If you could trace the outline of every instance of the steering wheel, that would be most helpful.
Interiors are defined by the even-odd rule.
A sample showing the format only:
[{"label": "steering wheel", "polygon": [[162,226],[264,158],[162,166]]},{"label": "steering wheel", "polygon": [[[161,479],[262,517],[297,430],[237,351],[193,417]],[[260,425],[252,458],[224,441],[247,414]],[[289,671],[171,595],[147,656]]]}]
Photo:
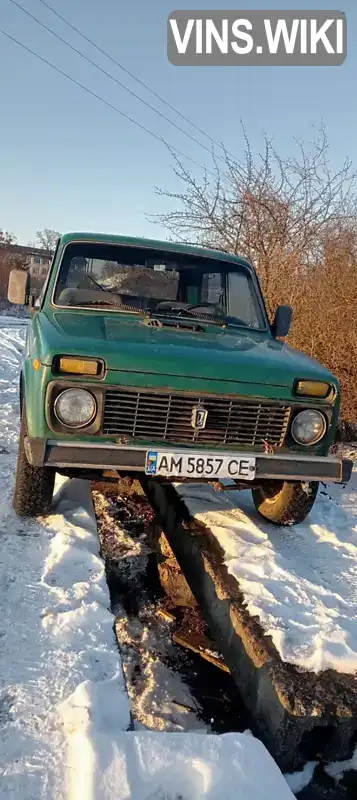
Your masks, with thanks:
[{"label": "steering wheel", "polygon": [[188,308],[187,303],[185,303],[177,301],[161,301],[157,303],[155,311],[156,310],[161,310],[159,309],[166,310],[177,310],[184,310]]},{"label": "steering wheel", "polygon": [[187,306],[187,310],[192,311],[199,309],[208,309],[213,311],[215,315],[220,316],[225,318],[226,316],[225,314],[219,305],[207,303],[203,303],[191,305]]}]

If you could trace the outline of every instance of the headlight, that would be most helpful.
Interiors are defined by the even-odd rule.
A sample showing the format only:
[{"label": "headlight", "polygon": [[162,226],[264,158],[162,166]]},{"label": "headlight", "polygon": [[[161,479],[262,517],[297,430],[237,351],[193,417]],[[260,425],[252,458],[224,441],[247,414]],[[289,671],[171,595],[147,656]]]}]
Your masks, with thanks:
[{"label": "headlight", "polygon": [[327,425],[325,417],[318,411],[307,409],[299,413],[298,413],[293,422],[291,432],[294,439],[298,444],[305,445],[311,445],[315,444],[322,439],[326,431]]},{"label": "headlight", "polygon": [[63,391],[57,396],[54,405],[54,412],[59,422],[69,427],[83,427],[89,424],[95,416],[97,408],[95,399],[89,391],[78,388],[71,388]]}]

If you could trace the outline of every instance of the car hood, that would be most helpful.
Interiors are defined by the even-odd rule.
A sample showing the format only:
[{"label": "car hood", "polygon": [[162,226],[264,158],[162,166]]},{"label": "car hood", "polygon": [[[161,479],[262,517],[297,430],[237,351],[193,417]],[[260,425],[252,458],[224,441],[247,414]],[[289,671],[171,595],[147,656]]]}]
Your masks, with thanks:
[{"label": "car hood", "polygon": [[182,377],[268,385],[279,387],[291,388],[296,377],[336,381],[328,370],[316,361],[265,334],[246,329],[226,329],[200,322],[205,331],[200,333],[167,327],[155,328],[147,326],[141,317],[125,315],[121,313],[59,310],[51,313],[41,312],[37,313],[34,320],[34,334],[37,340],[37,350],[42,363],[50,365],[55,354],[103,357],[109,370]]}]

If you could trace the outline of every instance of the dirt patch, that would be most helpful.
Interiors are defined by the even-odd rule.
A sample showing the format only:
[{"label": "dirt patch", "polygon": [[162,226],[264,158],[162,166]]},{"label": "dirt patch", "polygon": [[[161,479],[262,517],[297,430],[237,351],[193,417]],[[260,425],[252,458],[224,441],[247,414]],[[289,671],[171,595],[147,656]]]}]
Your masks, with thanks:
[{"label": "dirt patch", "polygon": [[220,657],[215,644],[210,637],[206,624],[197,608],[175,608],[164,592],[159,580],[158,559],[170,558],[172,552],[164,542],[150,506],[144,494],[136,491],[137,485],[127,482],[120,484],[93,484],[93,497],[97,516],[102,555],[105,560],[112,607],[116,617],[115,626],[136,727],[173,731],[201,730],[220,733],[250,728],[250,721],[231,676],[198,655],[173,642],[173,633],[183,634],[199,646],[205,647],[212,656]]}]

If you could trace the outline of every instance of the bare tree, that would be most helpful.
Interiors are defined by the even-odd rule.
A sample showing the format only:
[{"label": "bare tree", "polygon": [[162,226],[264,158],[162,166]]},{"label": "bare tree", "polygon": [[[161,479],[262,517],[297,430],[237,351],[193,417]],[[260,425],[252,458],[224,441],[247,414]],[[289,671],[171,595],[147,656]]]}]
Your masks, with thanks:
[{"label": "bare tree", "polygon": [[338,376],[342,386],[342,402],[343,422],[357,424],[357,206],[355,190],[356,176],[350,160],[346,159],[339,169],[332,169],[329,157],[329,147],[325,131],[321,128],[311,144],[295,143],[295,156],[280,156],[272,142],[266,137],[263,153],[255,158],[246,135],[244,156],[240,163],[224,152],[223,159],[213,156],[213,169],[199,182],[173,153],[174,172],[182,188],[173,193],[157,188],[158,195],[170,201],[172,210],[152,218],[168,229],[174,238],[229,251],[244,256],[255,265],[262,283],[270,319],[279,303],[288,303],[294,306],[294,323],[289,341],[294,346],[321,361]]},{"label": "bare tree", "polygon": [[41,247],[51,253],[53,253],[55,249],[58,239],[61,235],[60,233],[52,229],[45,228],[36,232],[36,246]]},{"label": "bare tree", "polygon": [[291,280],[294,274],[301,276],[321,255],[321,236],[333,226],[355,224],[357,209],[354,187],[356,175],[348,158],[340,169],[332,170],[329,161],[329,147],[325,131],[321,128],[310,147],[297,142],[297,155],[290,157],[281,157],[270,139],[265,138],[263,153],[254,158],[250,144],[246,135],[244,159],[236,162],[227,152],[219,160],[213,156],[213,180],[211,171],[199,182],[174,154],[174,173],[183,186],[182,190],[174,193],[158,188],[157,193],[176,205],[173,211],[157,215],[152,219],[164,225],[177,238],[195,242],[245,256],[255,265],[261,278],[270,313],[275,305],[277,289],[282,286],[282,272],[287,273],[292,294],[296,291]]}]

